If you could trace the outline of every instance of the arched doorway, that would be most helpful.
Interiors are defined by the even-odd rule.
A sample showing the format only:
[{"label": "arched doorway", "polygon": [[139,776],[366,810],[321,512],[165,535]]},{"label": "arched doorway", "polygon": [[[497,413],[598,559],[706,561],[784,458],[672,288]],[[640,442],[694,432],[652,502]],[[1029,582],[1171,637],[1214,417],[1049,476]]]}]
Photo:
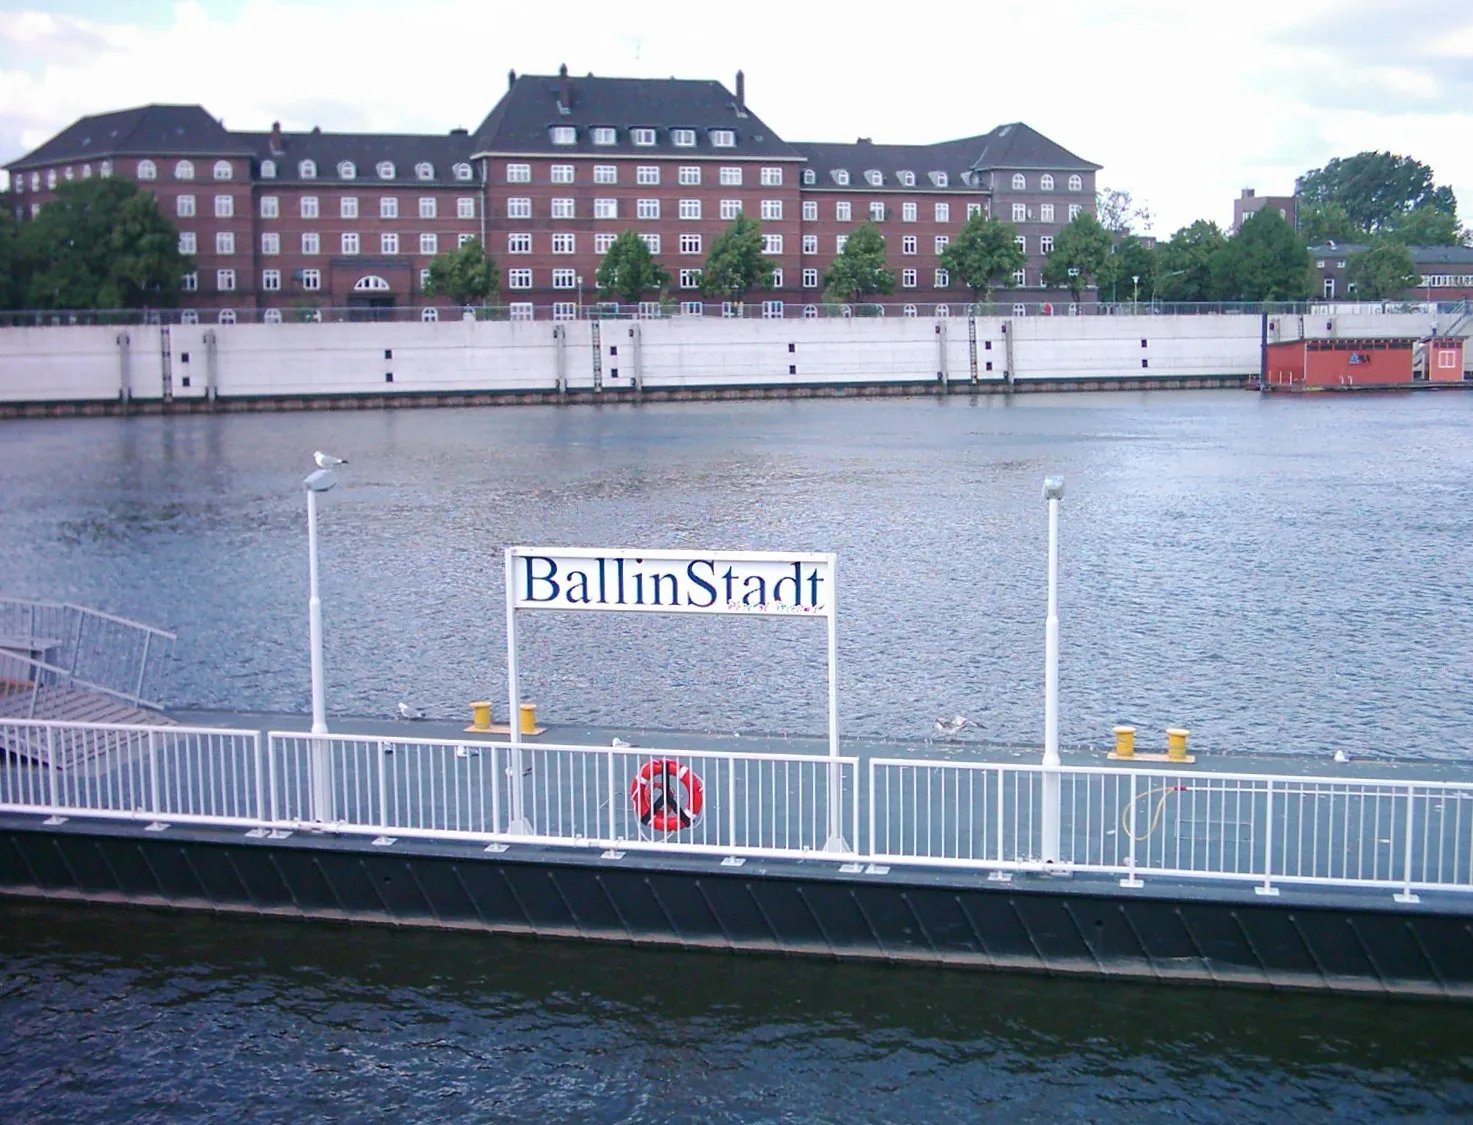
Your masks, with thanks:
[{"label": "arched doorway", "polygon": [[349,296],[350,320],[368,320],[387,319],[395,303],[391,287],[388,281],[379,275],[369,274],[361,277],[356,281]]}]

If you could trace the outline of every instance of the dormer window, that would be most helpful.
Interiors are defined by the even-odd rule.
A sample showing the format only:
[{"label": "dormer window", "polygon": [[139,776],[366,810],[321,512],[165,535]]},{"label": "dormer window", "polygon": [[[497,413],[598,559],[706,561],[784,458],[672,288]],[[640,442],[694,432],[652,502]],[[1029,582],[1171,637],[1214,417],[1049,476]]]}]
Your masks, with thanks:
[{"label": "dormer window", "polygon": [[1041,191],[1054,191],[1055,184],[1053,176],[1045,173],[1041,176],[1039,186]]},{"label": "dormer window", "polygon": [[376,166],[376,173],[379,179],[390,180],[395,178],[396,172],[395,165],[389,161],[381,161]]},{"label": "dormer window", "polygon": [[635,128],[630,130],[630,136],[632,143],[638,146],[653,146],[656,142],[656,130],[652,128]]},{"label": "dormer window", "polygon": [[552,143],[558,145],[572,145],[576,143],[576,128],[572,126],[560,126],[551,127],[550,134]]},{"label": "dormer window", "polygon": [[[109,160],[104,160],[100,163],[99,170],[99,175],[104,178],[110,177],[113,172],[113,163]],[[33,181],[33,188],[36,186]]]},{"label": "dormer window", "polygon": [[940,188],[946,188],[949,184],[949,174],[943,171],[932,171],[928,173],[928,177],[934,186]]},{"label": "dormer window", "polygon": [[261,161],[260,170],[260,174],[263,179],[274,179],[277,175],[277,166],[275,161],[269,159]]},{"label": "dormer window", "polygon": [[843,169],[836,169],[831,171],[831,176],[836,184],[843,186],[849,185],[850,179],[848,171]]},{"label": "dormer window", "polygon": [[735,135],[733,130],[716,129],[711,131],[710,137],[713,147],[720,148],[729,148],[735,146]]},{"label": "dormer window", "polygon": [[1013,190],[1026,190],[1026,178],[1024,174],[1020,173],[1015,173],[1012,177],[1011,184]]},{"label": "dormer window", "polygon": [[304,179],[315,179],[317,174],[316,163],[311,160],[303,160],[299,162],[298,170],[299,178]]},{"label": "dormer window", "polygon": [[812,185],[816,184],[817,178],[816,173],[813,169],[809,168],[803,170],[802,177],[802,183],[805,185]]},{"label": "dormer window", "polygon": [[[136,169],[136,177],[140,180],[153,180],[157,178],[157,169],[154,161],[145,159],[138,162]],[[54,170],[48,174],[51,181],[48,186],[54,186]]]},{"label": "dormer window", "polygon": [[694,130],[690,129],[673,129],[671,132],[671,139],[674,146],[678,147],[694,147],[696,143],[696,135]]},{"label": "dormer window", "polygon": [[174,176],[176,180],[193,180],[195,177],[195,171],[193,163],[188,160],[181,160],[176,163],[174,171]]},{"label": "dormer window", "polygon": [[880,171],[871,169],[865,172],[865,178],[867,183],[871,186],[878,187],[883,185],[883,175]]},{"label": "dormer window", "polygon": [[217,160],[213,167],[213,178],[218,181],[221,180],[228,180],[233,178],[233,168],[229,161],[225,160]]},{"label": "dormer window", "polygon": [[592,140],[595,145],[607,146],[615,144],[617,139],[616,129],[611,127],[596,127],[592,129]]},{"label": "dormer window", "polygon": [[337,167],[337,171],[340,178],[346,180],[352,180],[356,178],[356,165],[351,161],[341,161]]},{"label": "dormer window", "polygon": [[433,164],[426,162],[421,162],[416,164],[415,169],[416,178],[420,180],[432,180],[434,176]]},{"label": "dormer window", "polygon": [[453,170],[454,178],[459,181],[470,181],[473,177],[473,172],[470,164],[462,162],[455,164]]},{"label": "dormer window", "polygon": [[914,187],[916,183],[916,177],[914,172],[909,170],[903,170],[898,173],[898,178],[901,185],[908,187]]}]

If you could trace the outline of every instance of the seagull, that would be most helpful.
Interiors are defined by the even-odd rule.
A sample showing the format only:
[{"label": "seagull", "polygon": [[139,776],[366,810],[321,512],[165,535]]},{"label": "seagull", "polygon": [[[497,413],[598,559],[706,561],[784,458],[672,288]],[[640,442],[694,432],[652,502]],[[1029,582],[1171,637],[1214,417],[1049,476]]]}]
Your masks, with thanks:
[{"label": "seagull", "polygon": [[321,451],[315,451],[313,455],[315,462],[319,468],[331,468],[335,466],[348,464],[348,461],[326,453]]},{"label": "seagull", "polygon": [[949,718],[942,718],[938,717],[935,721],[935,728],[937,732],[949,736],[958,734],[967,727],[976,725],[971,720],[959,714]]},{"label": "seagull", "polygon": [[1352,759],[1351,755],[1343,749],[1337,749],[1333,757],[1335,762],[1341,764],[1349,763]]},{"label": "seagull", "polygon": [[464,746],[457,746],[455,756],[461,759],[467,759],[473,757],[480,757],[480,750],[472,750]]},{"label": "seagull", "polygon": [[413,721],[426,719],[426,714],[424,710],[420,708],[413,707],[408,703],[404,701],[400,701],[397,707],[399,718]]},{"label": "seagull", "polygon": [[611,742],[611,746],[615,748],[630,748],[633,744],[618,737],[614,737]]}]

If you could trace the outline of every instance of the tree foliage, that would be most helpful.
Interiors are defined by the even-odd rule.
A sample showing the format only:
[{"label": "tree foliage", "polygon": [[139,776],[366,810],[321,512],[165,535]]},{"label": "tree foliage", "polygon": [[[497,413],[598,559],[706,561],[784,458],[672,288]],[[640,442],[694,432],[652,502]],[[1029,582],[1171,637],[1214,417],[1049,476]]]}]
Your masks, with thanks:
[{"label": "tree foliage", "polygon": [[1213,254],[1211,261],[1212,292],[1215,300],[1282,301],[1302,300],[1309,296],[1313,285],[1310,255],[1304,243],[1276,208],[1264,208],[1245,220],[1238,232]]},{"label": "tree foliage", "polygon": [[159,213],[155,199],[128,180],[110,177],[65,184],[57,188],[56,199],[43,207],[36,218],[22,225],[17,261],[24,265],[25,304],[37,309],[100,309],[174,305],[184,275],[194,269],[192,259],[178,252],[179,234],[174,224]]},{"label": "tree foliage", "polygon": [[647,293],[660,291],[669,286],[669,272],[653,258],[646,243],[636,231],[629,229],[620,234],[610,247],[597,270],[596,280],[601,296],[614,298],[624,304],[637,304]]},{"label": "tree foliage", "polygon": [[1457,245],[1463,242],[1466,234],[1460,228],[1456,214],[1443,210],[1432,204],[1425,204],[1396,218],[1386,232],[1386,237],[1404,245]]},{"label": "tree foliage", "polygon": [[895,289],[894,273],[886,268],[886,243],[882,234],[872,222],[864,222],[850,235],[843,250],[832,262],[824,277],[824,288],[830,295],[840,299],[858,301],[867,296],[891,293]]},{"label": "tree foliage", "polygon": [[1133,233],[1139,228],[1150,228],[1153,216],[1145,204],[1135,205],[1131,191],[1102,187],[1096,194],[1096,215],[1102,227],[1111,233],[1122,236]]},{"label": "tree foliage", "polygon": [[1017,236],[1013,227],[991,216],[984,216],[979,212],[972,215],[954,239],[945,247],[939,258],[939,265],[971,289],[973,302],[986,301],[990,290],[1005,281],[1010,280],[1013,273],[1026,267],[1026,257],[1015,241]]},{"label": "tree foliage", "polygon": [[1395,296],[1416,285],[1419,277],[1410,253],[1405,246],[1389,239],[1382,239],[1365,251],[1357,254],[1351,259],[1348,272],[1348,280],[1355,284],[1358,296],[1374,300],[1379,300]]},{"label": "tree foliage", "polygon": [[1150,296],[1154,289],[1157,264],[1157,252],[1139,237],[1130,233],[1114,243],[1101,266],[1096,282],[1102,295],[1108,288],[1111,301],[1136,300],[1141,293]]},{"label": "tree foliage", "polygon": [[705,294],[736,302],[741,301],[750,290],[759,286],[770,287],[772,272],[778,264],[763,255],[763,240],[760,224],[744,214],[738,214],[730,226],[713,240],[701,277],[701,288]]},{"label": "tree foliage", "polygon": [[1090,212],[1081,212],[1056,235],[1053,251],[1049,257],[1044,272],[1045,283],[1052,286],[1068,288],[1076,303],[1081,299],[1084,288],[1098,277],[1112,246],[1111,235]]},{"label": "tree foliage", "polygon": [[7,310],[21,308],[24,302],[26,279],[30,269],[22,257],[20,231],[8,208],[0,208],[0,309]]},{"label": "tree foliage", "polygon": [[1158,247],[1153,291],[1166,301],[1185,302],[1205,302],[1214,299],[1212,280],[1212,263],[1216,255],[1224,249],[1229,239],[1213,221],[1199,220],[1186,227],[1179,229],[1170,240]]},{"label": "tree foliage", "polygon": [[458,305],[485,303],[499,290],[499,272],[495,262],[485,251],[479,239],[473,238],[455,250],[439,254],[431,261],[424,291],[426,296],[446,296]]},{"label": "tree foliage", "polygon": [[1339,203],[1356,229],[1369,234],[1393,228],[1400,218],[1421,207],[1428,206],[1449,215],[1456,215],[1456,199],[1450,187],[1435,187],[1432,168],[1410,157],[1397,156],[1389,152],[1366,151],[1345,159],[1334,158],[1323,167],[1310,170],[1296,180],[1296,193],[1304,203]]},{"label": "tree foliage", "polygon": [[1311,203],[1300,202],[1298,209],[1298,231],[1309,246],[1331,243],[1350,243],[1364,237],[1364,232],[1358,230],[1341,203],[1332,200],[1323,202]]}]

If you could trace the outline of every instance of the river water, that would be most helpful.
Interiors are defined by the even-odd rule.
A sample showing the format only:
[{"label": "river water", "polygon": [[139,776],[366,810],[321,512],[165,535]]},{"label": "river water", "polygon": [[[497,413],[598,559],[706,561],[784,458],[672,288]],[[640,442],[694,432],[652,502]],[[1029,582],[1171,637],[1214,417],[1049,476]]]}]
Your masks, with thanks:
[{"label": "river water", "polygon": [[[1114,722],[1134,722],[1147,749],[1166,725],[1188,725],[1198,752],[1466,757],[1473,748],[1467,680],[1473,624],[1466,579],[1473,559],[1473,398],[1462,395],[1281,399],[1209,393],[495,409],[0,422],[0,592],[74,600],[179,629],[172,703],[302,712],[308,705],[303,477],[317,448],[350,458],[320,518],[329,710],[386,717],[402,698],[442,715],[465,714],[466,700],[505,697],[501,548],[508,543],[838,551],[841,728],[921,745],[936,715],[968,714],[984,741],[1036,741],[1041,727],[1046,472],[1067,478],[1062,540],[1062,726],[1066,742],[1103,742]],[[1372,1121],[1473,1115],[1473,1014],[1446,1008],[538,944],[489,938],[0,905],[0,1100],[6,1120],[629,1120]],[[814,621],[523,614],[524,690],[548,720],[706,730],[821,731],[824,724],[824,630]]]}]

